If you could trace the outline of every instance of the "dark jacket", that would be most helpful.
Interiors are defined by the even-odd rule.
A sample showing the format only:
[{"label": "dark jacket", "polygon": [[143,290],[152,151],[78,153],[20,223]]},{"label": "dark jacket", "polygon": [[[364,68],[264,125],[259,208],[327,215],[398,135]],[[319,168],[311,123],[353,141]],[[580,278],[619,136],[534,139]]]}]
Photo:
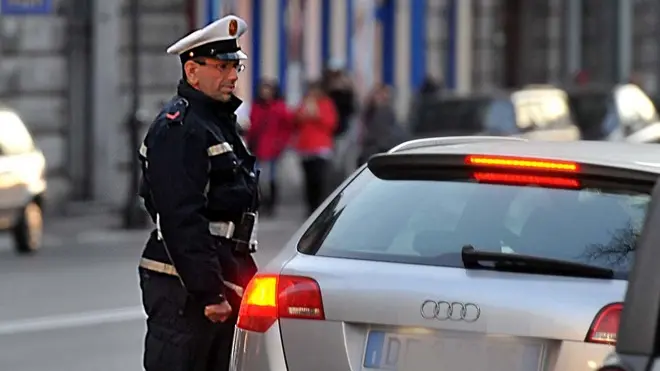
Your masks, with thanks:
[{"label": "dark jacket", "polygon": [[379,106],[371,105],[363,117],[363,121],[362,146],[358,161],[358,166],[366,162],[372,156],[379,153],[386,152],[393,147],[410,139],[410,136],[406,129],[401,126],[392,107],[392,104]]},{"label": "dark jacket", "polygon": [[[203,305],[222,302],[225,291],[223,279],[243,286],[253,273],[245,273],[241,262],[246,261],[236,254],[229,239],[211,236],[209,222],[232,222],[239,226],[243,212],[258,207],[258,195],[257,178],[254,173],[255,158],[248,152],[238,134],[235,111],[242,102],[236,96],[228,102],[214,101],[182,80],[178,87],[178,95],[168,102],[153,122],[146,135],[140,157],[143,163],[143,174],[140,193],[153,220],[159,223],[162,239],[153,231],[143,253],[144,258],[174,265],[190,295]],[[248,270],[254,270],[253,262],[248,254],[252,266]]]}]

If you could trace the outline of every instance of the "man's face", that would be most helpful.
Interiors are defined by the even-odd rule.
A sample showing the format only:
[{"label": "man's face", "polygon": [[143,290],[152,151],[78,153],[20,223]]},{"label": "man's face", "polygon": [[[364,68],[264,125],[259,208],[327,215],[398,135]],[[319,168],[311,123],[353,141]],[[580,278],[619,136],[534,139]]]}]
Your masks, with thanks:
[{"label": "man's face", "polygon": [[223,101],[228,101],[231,97],[236,87],[236,83],[238,79],[238,74],[243,67],[238,60],[221,60],[209,58],[187,61],[185,65],[186,76],[190,84],[201,91],[208,96],[216,100]]}]

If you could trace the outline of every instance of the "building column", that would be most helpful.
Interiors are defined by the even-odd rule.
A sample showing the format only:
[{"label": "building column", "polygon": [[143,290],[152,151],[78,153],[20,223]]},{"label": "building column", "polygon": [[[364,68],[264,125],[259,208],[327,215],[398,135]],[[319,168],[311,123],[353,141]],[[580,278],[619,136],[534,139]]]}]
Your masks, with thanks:
[{"label": "building column", "polygon": [[632,48],[633,42],[633,1],[629,0],[618,0],[617,25],[617,76],[617,80],[620,82],[627,81],[630,76],[632,68],[632,60],[633,52]]},{"label": "building column", "polygon": [[456,3],[456,36],[457,40],[456,45],[456,90],[460,93],[468,93],[472,90],[473,44],[473,36],[472,32],[473,22],[473,15],[472,11],[473,7],[473,0],[461,0]]},{"label": "building column", "polygon": [[93,193],[94,199],[102,202],[115,203],[123,201],[122,187],[117,187],[117,180],[125,178],[119,176],[119,159],[125,157],[117,152],[121,126],[126,123],[127,107],[123,103],[127,100],[122,100],[119,95],[120,71],[120,52],[119,54],[121,19],[121,1],[95,0],[92,5],[93,65],[93,98],[92,119],[94,151],[90,154],[93,158]]},{"label": "building column", "polygon": [[565,55],[565,65],[564,74],[570,81],[576,72],[582,69],[582,21],[583,17],[582,10],[583,4],[582,0],[573,0],[565,2],[565,10],[567,19],[564,37],[566,50]]}]

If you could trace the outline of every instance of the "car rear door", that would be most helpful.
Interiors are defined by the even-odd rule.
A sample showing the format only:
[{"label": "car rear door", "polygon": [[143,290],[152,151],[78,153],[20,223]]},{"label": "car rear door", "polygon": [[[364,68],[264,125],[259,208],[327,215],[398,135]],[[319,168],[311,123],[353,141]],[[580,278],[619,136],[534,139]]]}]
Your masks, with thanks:
[{"label": "car rear door", "polygon": [[616,352],[606,359],[599,371],[637,371],[656,370],[660,369],[660,273],[658,269],[660,265],[660,219],[660,184],[656,184],[652,194],[652,198],[636,252],[636,258],[630,276],[621,317],[621,323],[617,336]]}]

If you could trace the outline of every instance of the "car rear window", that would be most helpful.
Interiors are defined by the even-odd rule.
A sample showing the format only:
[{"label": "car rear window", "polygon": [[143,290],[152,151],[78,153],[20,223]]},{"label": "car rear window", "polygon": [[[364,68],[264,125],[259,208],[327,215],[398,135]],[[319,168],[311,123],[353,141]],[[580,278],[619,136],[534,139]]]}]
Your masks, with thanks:
[{"label": "car rear window", "polygon": [[630,268],[637,238],[643,223],[650,197],[647,193],[622,189],[620,185],[615,189],[599,187],[579,189],[564,189],[528,186],[478,183],[469,179],[433,180],[385,180],[378,178],[366,169],[340,193],[322,212],[299,241],[299,252],[321,256],[455,267],[463,267],[460,253],[463,246],[471,245],[480,250],[530,255],[589,264],[614,269],[616,278],[626,279]]},{"label": "car rear window", "polygon": [[442,100],[430,103],[422,108],[420,123],[413,129],[413,133],[417,135],[444,133],[473,133],[482,131],[484,128],[485,115],[491,103],[492,99],[486,98],[467,98],[461,99]]}]

